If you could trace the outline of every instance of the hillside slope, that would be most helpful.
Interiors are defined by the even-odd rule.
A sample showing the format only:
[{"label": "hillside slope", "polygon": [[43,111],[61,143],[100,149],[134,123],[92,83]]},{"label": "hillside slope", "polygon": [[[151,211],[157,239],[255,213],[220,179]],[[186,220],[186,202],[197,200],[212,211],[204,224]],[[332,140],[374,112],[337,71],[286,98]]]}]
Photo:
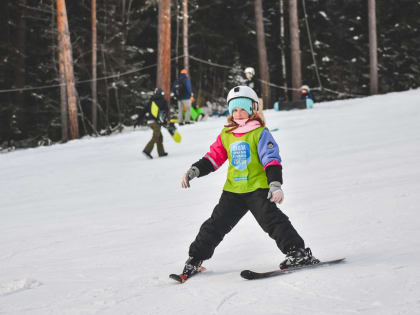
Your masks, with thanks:
[{"label": "hillside slope", "polygon": [[365,98],[316,104],[313,110],[281,112],[266,110],[265,115],[270,129],[279,128],[273,134],[279,144],[283,161],[285,201],[281,206],[317,257],[323,259],[347,257],[346,264],[257,281],[246,281],[239,277],[241,269],[269,270],[275,268],[284,256],[248,213],[226,238],[210,260],[205,262],[206,272],[183,285],[176,284],[168,278],[169,273],[180,272],[187,257],[188,246],[218,201],[226,174],[226,165],[216,172],[191,182],[191,190],[181,190],[180,183],[182,174],[207,151],[226,121],[222,118],[211,118],[206,121],[180,128],[183,139],[181,144],[174,143],[165,131],[164,138],[169,157],[147,160],[139,153],[152,134],[148,131],[130,131],[116,136],[77,140],[63,145],[18,151],[0,155],[0,314],[304,314],[415,314],[420,306],[420,212],[420,90]]}]

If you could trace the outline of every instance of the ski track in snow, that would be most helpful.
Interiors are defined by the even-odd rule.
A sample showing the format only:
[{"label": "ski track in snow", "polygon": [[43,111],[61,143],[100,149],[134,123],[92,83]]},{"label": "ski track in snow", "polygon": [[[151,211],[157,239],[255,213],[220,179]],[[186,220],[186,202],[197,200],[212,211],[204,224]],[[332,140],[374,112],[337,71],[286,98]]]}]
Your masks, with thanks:
[{"label": "ski track in snow", "polygon": [[7,282],[0,282],[0,296],[4,296],[12,294],[21,292],[25,290],[29,290],[35,288],[36,288],[42,285],[42,283],[34,279],[25,278],[23,279],[15,280]]},{"label": "ski track in snow", "polygon": [[218,312],[219,312],[223,305],[224,304],[230,299],[234,296],[238,294],[238,292],[234,292],[228,295],[229,296],[224,297],[217,307],[216,310]]}]

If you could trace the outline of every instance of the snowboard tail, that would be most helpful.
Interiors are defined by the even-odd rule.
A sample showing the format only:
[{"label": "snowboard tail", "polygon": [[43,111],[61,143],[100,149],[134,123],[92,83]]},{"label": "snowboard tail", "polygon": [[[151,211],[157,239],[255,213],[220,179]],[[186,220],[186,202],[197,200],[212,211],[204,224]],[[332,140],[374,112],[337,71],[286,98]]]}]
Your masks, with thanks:
[{"label": "snowboard tail", "polygon": [[184,283],[188,278],[188,276],[175,274],[170,274],[169,277],[174,280],[180,283]]},{"label": "snowboard tail", "polygon": [[177,129],[174,123],[172,122],[171,122],[166,126],[165,127],[168,131],[171,136],[175,142],[180,143],[182,139],[180,134]]},{"label": "snowboard tail", "polygon": [[170,278],[182,284],[192,277],[206,270],[206,268],[202,266],[200,266],[200,268],[195,272],[189,276],[182,274],[170,274],[169,277]]}]

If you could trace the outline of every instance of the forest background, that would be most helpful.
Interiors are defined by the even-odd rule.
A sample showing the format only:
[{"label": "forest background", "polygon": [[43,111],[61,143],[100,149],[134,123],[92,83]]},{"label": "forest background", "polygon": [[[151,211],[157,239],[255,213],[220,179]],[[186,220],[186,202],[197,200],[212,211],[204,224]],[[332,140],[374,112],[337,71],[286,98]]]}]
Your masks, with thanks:
[{"label": "forest background", "polygon": [[[0,142],[4,148],[14,142],[26,147],[62,140],[61,96],[57,41],[57,8],[55,0],[18,0],[0,2]],[[97,0],[96,8],[97,24],[97,73],[98,135],[108,134],[135,123],[130,117],[136,113],[136,106],[145,102],[150,92],[156,87],[158,74],[158,22],[159,1]],[[297,0],[302,82],[313,88],[316,101],[321,101],[369,95],[369,54],[368,1],[341,0]],[[188,43],[190,76],[195,97],[199,106],[226,96],[228,90],[243,80],[243,68],[252,66],[259,77],[256,23],[254,0],[188,0]],[[420,87],[420,0],[376,0],[376,14],[379,94]],[[69,33],[71,41],[80,136],[92,134],[91,103],[92,59],[91,0],[66,1]],[[271,108],[278,98],[291,98],[291,90],[285,90],[284,86],[292,87],[290,44],[288,26],[288,0],[263,0],[262,4],[265,41],[270,81],[270,98],[266,107]],[[171,82],[183,67],[182,30],[182,0],[171,0]],[[286,30],[281,37],[281,20],[283,16]],[[283,79],[282,69],[286,69],[286,79]],[[280,8],[283,4],[285,9],[282,16]],[[284,52],[284,65],[281,59]]]}]

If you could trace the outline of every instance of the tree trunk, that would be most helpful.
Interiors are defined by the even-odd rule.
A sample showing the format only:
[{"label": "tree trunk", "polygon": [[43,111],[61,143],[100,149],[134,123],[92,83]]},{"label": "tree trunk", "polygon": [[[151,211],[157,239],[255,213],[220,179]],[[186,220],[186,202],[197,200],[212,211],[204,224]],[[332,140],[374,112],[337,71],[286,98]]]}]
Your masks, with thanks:
[{"label": "tree trunk", "polygon": [[288,95],[287,78],[286,65],[285,46],[285,42],[284,21],[284,0],[279,0],[280,14],[280,30],[281,50],[281,54],[282,74],[282,78],[284,85],[284,101],[288,102]]},{"label": "tree trunk", "polygon": [[375,0],[368,0],[368,4],[369,26],[369,38],[370,60],[370,91],[371,95],[378,93],[378,73],[377,50],[377,43],[376,20],[376,5]]},{"label": "tree trunk", "polygon": [[122,12],[122,19],[123,23],[125,22],[126,8],[126,0],[121,0]]},{"label": "tree trunk", "polygon": [[[17,27],[16,46],[17,58],[15,66],[15,84],[16,88],[24,88],[25,84],[25,47],[26,33],[25,10],[26,0],[21,0],[19,3],[19,12],[17,18]],[[24,91],[18,91],[16,97],[16,105],[20,108],[25,108],[24,99]],[[36,115],[36,109],[32,108],[31,116]],[[35,117],[30,117],[33,121]]]},{"label": "tree trunk", "polygon": [[188,35],[188,0],[183,0],[183,44],[184,64],[184,68],[187,70],[188,74],[190,73],[189,68],[189,54]]},{"label": "tree trunk", "polygon": [[[111,129],[110,123],[109,121],[109,117],[110,99],[108,85],[108,81],[106,78],[108,75],[107,64],[105,56],[105,44],[101,44],[101,49],[100,51],[102,52],[101,57],[102,55],[103,74],[105,78],[104,80],[105,82],[105,107],[106,105],[105,112],[105,120],[106,128],[109,132]],[[104,42],[106,42],[106,38],[104,38]]]},{"label": "tree trunk", "polygon": [[175,73],[179,73],[180,69],[179,68],[179,46],[180,28],[180,23],[179,8],[179,4],[178,0],[176,0],[176,23],[176,27],[175,46],[175,52],[176,56],[175,63],[176,66]]},{"label": "tree trunk", "polygon": [[270,80],[270,76],[268,66],[267,53],[265,41],[265,36],[263,20],[263,15],[262,0],[255,0],[254,4],[255,6],[256,27],[257,35],[258,52],[259,60],[259,71],[261,80],[263,81],[261,85],[262,89],[263,103],[269,105],[271,108],[270,88],[269,84]]},{"label": "tree trunk", "polygon": [[[15,50],[14,35],[12,35],[12,30],[14,27],[9,22],[12,18],[12,11],[10,7],[10,2],[0,1],[0,9],[3,14],[0,20],[0,29],[2,30],[0,33],[0,42],[5,45],[1,52],[9,56],[15,56]],[[9,60],[8,62],[4,62],[4,73],[2,73],[4,86],[2,88],[13,88],[15,83],[14,72],[15,70]],[[1,100],[5,100],[3,104],[9,104],[9,108],[6,113],[8,118],[11,122],[12,112],[18,108],[11,106],[14,101],[14,94],[10,93],[5,94],[7,95],[2,95]],[[6,127],[3,123],[0,126],[0,133],[4,131],[7,135],[7,140],[10,140],[12,137],[12,129],[9,123]]]},{"label": "tree trunk", "polygon": [[[54,64],[58,63],[58,69],[57,74],[59,79],[60,87],[60,107],[61,129],[61,140],[63,143],[68,141],[68,118],[67,95],[66,90],[65,79],[64,58],[62,53],[63,49],[60,49],[61,42],[58,35],[57,37],[53,37],[53,47],[57,47],[58,54],[57,52],[58,61],[56,60],[55,49],[53,52],[52,57]],[[55,7],[53,1],[50,6],[51,8],[51,34],[56,34],[57,24],[56,25]]]},{"label": "tree trunk", "polygon": [[294,102],[299,99],[299,90],[302,84],[301,61],[299,35],[298,21],[297,2],[296,0],[289,0],[289,27],[290,31],[291,53],[291,62],[292,80],[293,96],[292,98]]},{"label": "tree trunk", "polygon": [[57,20],[59,41],[62,43],[58,46],[60,50],[61,48],[64,59],[64,63],[68,103],[69,119],[70,139],[75,139],[79,137],[78,119],[78,115],[76,95],[74,76],[73,66],[72,49],[70,39],[65,1],[66,0],[57,0]]},{"label": "tree trunk", "polygon": [[62,46],[62,41],[58,40],[58,53],[59,75],[61,87],[60,85],[60,104],[61,120],[62,142],[67,142],[69,137],[68,132],[68,117],[67,94],[66,90],[65,71],[64,58],[63,54],[64,48],[60,46]]},{"label": "tree trunk", "polygon": [[96,0],[92,0],[92,30],[92,81],[91,85],[92,99],[92,124],[93,132],[97,135],[97,27],[96,4]]},{"label": "tree trunk", "polygon": [[159,0],[159,10],[158,33],[158,51],[157,74],[157,86],[163,89],[165,93],[165,97],[169,104],[170,98],[171,60],[170,61],[171,33],[171,4],[170,0]]}]

